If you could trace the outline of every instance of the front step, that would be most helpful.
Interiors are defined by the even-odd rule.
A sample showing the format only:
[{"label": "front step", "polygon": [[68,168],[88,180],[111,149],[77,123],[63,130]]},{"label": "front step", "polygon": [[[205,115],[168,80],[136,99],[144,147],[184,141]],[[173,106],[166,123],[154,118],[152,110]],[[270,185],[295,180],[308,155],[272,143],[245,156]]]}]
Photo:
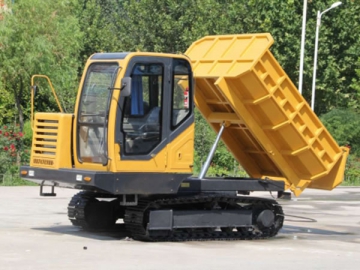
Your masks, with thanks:
[{"label": "front step", "polygon": [[40,196],[50,197],[49,196],[55,197],[57,195],[54,191],[55,189],[55,185],[54,183],[51,187],[51,192],[44,192],[43,190],[45,182],[45,180],[43,180],[40,185]]}]

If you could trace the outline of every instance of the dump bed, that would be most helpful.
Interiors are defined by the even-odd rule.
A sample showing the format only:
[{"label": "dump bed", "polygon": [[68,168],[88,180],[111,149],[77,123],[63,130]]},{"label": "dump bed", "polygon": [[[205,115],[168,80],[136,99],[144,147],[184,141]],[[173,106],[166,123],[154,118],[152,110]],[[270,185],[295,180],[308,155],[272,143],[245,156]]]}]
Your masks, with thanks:
[{"label": "dump bed", "polygon": [[195,93],[195,103],[202,114],[215,131],[219,131],[221,122],[225,122],[226,126],[222,139],[234,156],[251,177],[260,178],[268,177],[273,179],[284,180],[287,186],[298,196],[306,187],[330,190],[342,182],[343,178],[348,149],[339,147],[335,141],[301,95],[269,50],[274,40],[270,34],[247,34],[241,35],[207,36],[193,43],[186,52],[192,62],[196,86]]}]

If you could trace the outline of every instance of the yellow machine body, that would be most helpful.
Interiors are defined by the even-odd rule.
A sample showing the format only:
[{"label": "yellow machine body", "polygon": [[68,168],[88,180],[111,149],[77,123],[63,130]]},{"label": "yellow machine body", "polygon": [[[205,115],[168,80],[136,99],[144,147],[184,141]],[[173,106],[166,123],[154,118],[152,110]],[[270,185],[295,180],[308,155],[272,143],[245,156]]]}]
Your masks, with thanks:
[{"label": "yellow machine body", "polygon": [[[31,154],[30,166],[40,168],[50,168],[54,169],[69,168],[74,168],[82,170],[87,170],[113,172],[135,172],[139,171],[151,173],[185,173],[191,175],[193,168],[194,136],[194,122],[182,129],[181,135],[174,138],[155,154],[151,153],[149,158],[141,159],[142,158],[122,159],[120,154],[121,150],[120,144],[115,142],[116,126],[115,124],[119,107],[121,80],[124,76],[130,61],[135,58],[139,58],[141,63],[143,58],[153,59],[152,61],[158,62],[158,59],[178,59],[189,62],[186,56],[155,53],[144,53],[139,52],[127,54],[125,58],[120,60],[89,59],[85,66],[85,70],[80,83],[77,100],[74,114],[56,113],[36,113],[34,118],[33,139],[33,143]],[[79,111],[84,84],[87,75],[87,71],[92,64],[99,62],[113,64],[119,67],[115,76],[114,89],[110,98],[107,132],[107,153],[106,162],[98,162],[92,157],[79,157],[78,149],[80,140],[85,144],[91,143],[91,135],[92,129],[88,126],[79,127],[80,115]],[[160,102],[167,103],[165,100]],[[168,72],[164,70],[164,74]],[[163,122],[168,120],[163,119]]]},{"label": "yellow machine body", "polygon": [[[122,219],[128,234],[135,240],[158,241],[264,239],[276,236],[283,226],[285,216],[280,204],[273,199],[249,196],[252,191],[278,192],[278,198],[290,197],[289,189],[297,196],[306,188],[332,189],[342,182],[349,149],[339,147],[277,62],[269,50],[273,40],[269,34],[207,36],[192,44],[184,55],[139,52],[97,53],[91,56],[87,62],[80,84],[74,113],[64,113],[49,80],[45,75],[36,75],[34,78],[47,78],[61,113],[32,113],[37,86],[32,82],[31,117],[33,136],[30,166],[20,166],[21,177],[40,184],[40,196],[56,196],[55,187],[64,187],[82,190],[71,198],[67,208],[67,213],[71,223],[85,230],[107,230],[115,227],[117,219]],[[199,176],[193,176],[194,136],[194,108],[195,104],[217,135]],[[228,148],[250,177],[205,177],[220,138]],[[43,186],[52,186],[50,193],[44,193]]]},{"label": "yellow machine body", "polygon": [[[207,36],[193,43],[186,52],[187,57],[179,55],[137,52],[117,56],[93,56],[88,60],[79,88],[76,108],[74,114],[58,113],[37,113],[34,118],[33,141],[30,166],[37,168],[57,169],[72,168],[84,171],[99,171],[119,173],[180,173],[191,174],[193,166],[194,136],[194,129],[192,105],[196,105],[204,117],[217,133],[221,124],[225,122],[226,128],[221,138],[236,159],[252,178],[268,178],[284,181],[286,187],[298,195],[306,188],[331,189],[342,183],[348,149],[339,147],[335,141],[311,109],[269,50],[273,40],[270,34]],[[146,85],[163,85],[163,93],[156,96],[163,105],[161,125],[156,146],[145,153],[137,156],[130,154],[126,155],[126,147],[133,144],[133,130],[128,131],[122,122],[128,120],[122,107],[123,79],[131,75],[133,82],[138,75],[136,69],[155,68],[162,67],[162,73],[156,73],[156,80]],[[187,91],[192,88],[192,74],[183,75],[182,71],[172,76],[166,68],[169,60],[181,63],[191,60],[195,88],[195,98],[190,97],[177,112],[170,103],[176,98],[169,96],[168,91]],[[103,63],[106,68],[112,68],[113,87],[109,87],[107,92],[95,82],[87,86],[89,73],[96,63]],[[83,91],[93,91],[91,87],[108,93],[108,111],[97,115],[98,121],[88,119],[95,116],[88,112],[98,110],[90,95],[83,99]],[[95,132],[103,133],[99,146],[103,147],[99,153],[95,155],[91,151]],[[150,72],[147,81],[153,80],[155,75]],[[124,138],[119,135],[120,130],[129,137]],[[150,60],[156,66],[147,66]],[[178,121],[173,119],[179,116],[183,117]],[[171,78],[173,85],[167,85]],[[143,139],[144,143],[152,137]],[[146,132],[144,136],[152,132]]]},{"label": "yellow machine body", "polygon": [[56,169],[63,168],[72,168],[71,155],[71,131],[73,116],[72,114],[58,113],[37,113],[34,121],[33,134],[31,153],[30,166]]}]

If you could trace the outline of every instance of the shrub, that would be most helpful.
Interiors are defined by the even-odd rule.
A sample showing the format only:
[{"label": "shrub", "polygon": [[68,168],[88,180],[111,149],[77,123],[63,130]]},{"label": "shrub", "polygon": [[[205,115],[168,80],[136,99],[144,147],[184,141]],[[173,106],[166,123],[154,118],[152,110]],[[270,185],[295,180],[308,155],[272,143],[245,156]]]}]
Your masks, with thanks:
[{"label": "shrub", "polygon": [[18,168],[22,161],[28,159],[29,154],[27,150],[24,149],[23,138],[24,134],[20,131],[19,132],[19,127],[15,126],[7,125],[9,126],[5,125],[0,128],[0,174],[10,173],[15,175],[18,171]]}]

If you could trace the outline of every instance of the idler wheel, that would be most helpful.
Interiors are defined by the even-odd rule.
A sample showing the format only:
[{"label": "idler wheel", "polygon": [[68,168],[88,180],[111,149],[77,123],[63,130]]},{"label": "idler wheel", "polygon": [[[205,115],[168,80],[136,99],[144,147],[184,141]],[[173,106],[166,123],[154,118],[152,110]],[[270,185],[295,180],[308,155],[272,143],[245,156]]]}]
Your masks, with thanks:
[{"label": "idler wheel", "polygon": [[263,210],[258,216],[256,220],[258,226],[262,228],[268,228],[273,225],[275,220],[275,216],[273,212],[272,211],[267,209],[268,210]]}]

